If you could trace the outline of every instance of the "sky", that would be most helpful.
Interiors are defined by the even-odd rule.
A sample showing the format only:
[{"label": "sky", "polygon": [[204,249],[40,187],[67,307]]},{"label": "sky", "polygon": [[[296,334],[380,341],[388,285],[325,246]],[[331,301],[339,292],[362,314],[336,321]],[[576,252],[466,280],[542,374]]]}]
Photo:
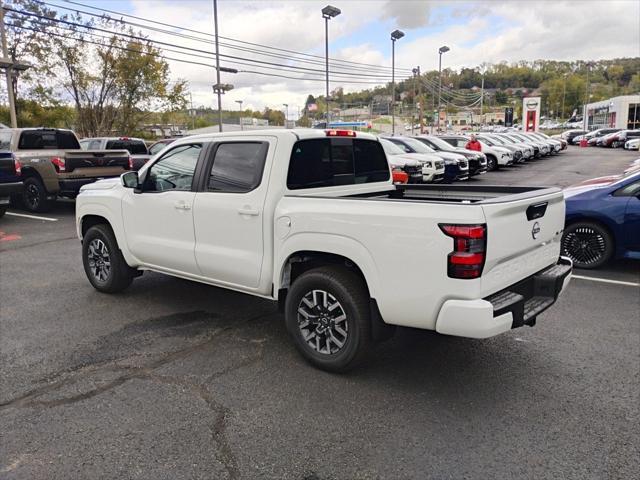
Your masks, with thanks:
[{"label": "sky", "polygon": [[[476,67],[480,64],[542,59],[555,60],[590,60],[640,56],[640,2],[636,0],[583,1],[579,0],[445,1],[413,0],[331,0],[331,4],[339,8],[342,14],[329,21],[329,56],[333,58],[387,67],[391,66],[391,30],[400,29],[406,36],[396,42],[396,78],[406,78],[411,68],[419,65],[423,71],[438,68],[438,48],[445,44],[451,50],[443,55],[443,68]],[[324,79],[324,21],[320,13],[327,0],[218,0],[219,35],[226,37],[319,56],[307,58],[311,62],[293,64],[319,71],[306,73],[307,77]],[[304,81],[243,73],[233,74],[223,73],[221,82],[233,84],[235,88],[223,97],[223,108],[238,108],[236,101],[242,100],[244,108],[261,109],[265,107],[284,109],[283,104],[288,103],[292,119],[302,107],[308,94],[323,95],[325,86],[323,81]],[[112,10],[166,23],[173,32],[180,32],[182,27],[211,34],[213,30],[213,0],[75,0],[86,5]],[[216,81],[213,68],[169,61],[172,78],[189,80],[194,106],[216,106],[211,86]],[[355,73],[340,80],[331,79],[330,88],[342,86],[347,92],[375,86],[354,81],[380,82],[378,70],[362,67],[355,69],[346,67],[334,70]],[[213,44],[156,32],[146,31],[151,39],[213,52]],[[281,63],[290,61],[277,57],[267,57],[251,52],[221,47],[220,53]],[[300,77],[302,72],[278,72],[287,76]],[[247,66],[230,65],[223,59],[221,64],[252,70]],[[212,60],[197,58],[200,62],[213,64]],[[272,54],[289,55],[283,52],[271,50]],[[67,6],[61,0],[50,1]],[[200,38],[211,38],[198,34],[191,34]]]}]

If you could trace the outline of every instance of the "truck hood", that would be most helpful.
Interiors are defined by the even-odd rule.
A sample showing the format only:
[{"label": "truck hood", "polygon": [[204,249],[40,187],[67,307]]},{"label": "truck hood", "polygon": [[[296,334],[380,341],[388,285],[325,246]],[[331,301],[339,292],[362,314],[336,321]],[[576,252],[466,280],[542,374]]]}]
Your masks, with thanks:
[{"label": "truck hood", "polygon": [[398,154],[396,155],[388,155],[388,160],[389,164],[393,167],[401,167],[405,166],[414,167],[418,167],[422,163],[415,159],[411,158],[404,154]]},{"label": "truck hood", "polygon": [[120,177],[113,177],[111,178],[103,179],[89,184],[83,185],[79,191],[96,190],[105,190],[114,188],[120,184]]},{"label": "truck hood", "polygon": [[457,153],[443,151],[439,151],[432,155],[434,155],[444,160],[453,160],[455,161],[466,160],[466,157],[464,155]]},{"label": "truck hood", "polygon": [[416,162],[424,163],[428,161],[433,162],[437,161],[441,161],[443,157],[440,155],[440,151],[436,154],[410,153],[400,154],[393,157],[402,157],[408,160],[418,161]]}]

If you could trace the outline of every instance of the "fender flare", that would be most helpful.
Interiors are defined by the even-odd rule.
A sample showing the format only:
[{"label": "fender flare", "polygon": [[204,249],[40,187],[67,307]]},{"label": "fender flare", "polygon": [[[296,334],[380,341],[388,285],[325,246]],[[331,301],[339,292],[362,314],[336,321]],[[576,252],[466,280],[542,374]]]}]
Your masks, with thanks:
[{"label": "fender flare", "polygon": [[363,244],[352,238],[336,234],[312,232],[305,232],[289,236],[281,244],[277,252],[273,280],[275,293],[281,288],[285,266],[290,257],[297,252],[308,251],[338,255],[346,258],[355,264],[364,275],[371,298],[375,298],[380,289],[378,271],[373,257]]}]

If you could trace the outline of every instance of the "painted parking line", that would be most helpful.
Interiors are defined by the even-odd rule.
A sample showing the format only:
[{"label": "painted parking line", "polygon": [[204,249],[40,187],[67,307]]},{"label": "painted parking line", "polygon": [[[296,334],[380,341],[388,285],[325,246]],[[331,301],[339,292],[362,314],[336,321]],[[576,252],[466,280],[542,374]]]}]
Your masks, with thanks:
[{"label": "painted parking line", "polygon": [[11,212],[6,212],[6,215],[18,217],[34,219],[37,220],[50,221],[54,222],[59,220],[56,218],[45,217],[32,215],[15,213]]},{"label": "painted parking line", "polygon": [[615,280],[606,279],[602,278],[585,276],[577,275],[572,275],[571,279],[577,279],[605,283],[620,285],[640,287],[640,283],[631,282]]}]

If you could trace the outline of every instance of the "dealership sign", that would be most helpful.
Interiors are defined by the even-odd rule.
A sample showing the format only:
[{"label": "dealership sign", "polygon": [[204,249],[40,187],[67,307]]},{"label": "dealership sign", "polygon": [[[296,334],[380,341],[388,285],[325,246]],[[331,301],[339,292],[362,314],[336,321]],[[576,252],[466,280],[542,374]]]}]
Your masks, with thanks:
[{"label": "dealership sign", "polygon": [[541,97],[525,97],[523,100],[523,130],[526,132],[537,132],[539,127],[540,119],[540,115]]}]

